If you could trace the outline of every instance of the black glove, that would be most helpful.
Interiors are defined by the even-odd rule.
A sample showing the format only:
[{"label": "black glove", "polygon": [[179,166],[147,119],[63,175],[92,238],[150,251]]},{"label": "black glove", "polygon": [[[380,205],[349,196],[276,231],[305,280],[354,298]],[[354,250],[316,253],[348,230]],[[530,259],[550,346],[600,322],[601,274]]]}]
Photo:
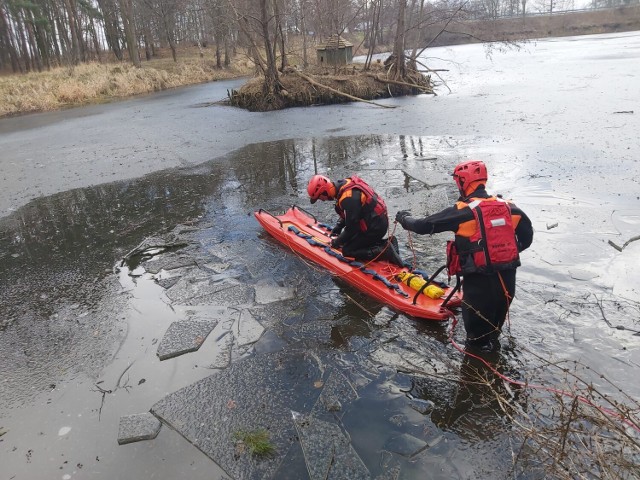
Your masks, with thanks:
[{"label": "black glove", "polygon": [[333,248],[337,249],[341,248],[341,244],[337,241],[337,238],[335,238],[331,240],[330,245]]},{"label": "black glove", "polygon": [[407,210],[401,210],[403,211],[398,211],[396,214],[395,221],[399,223],[404,229],[405,227],[406,218],[411,216],[411,212]]},{"label": "black glove", "polygon": [[338,236],[342,231],[344,227],[340,222],[336,224],[331,231],[330,237],[331,236]]}]

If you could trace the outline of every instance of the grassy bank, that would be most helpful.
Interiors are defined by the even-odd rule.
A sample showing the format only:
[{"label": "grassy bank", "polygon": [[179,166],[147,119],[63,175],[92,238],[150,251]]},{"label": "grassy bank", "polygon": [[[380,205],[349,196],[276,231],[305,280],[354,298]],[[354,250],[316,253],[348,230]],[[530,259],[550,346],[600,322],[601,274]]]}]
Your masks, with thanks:
[{"label": "grassy bank", "polygon": [[40,73],[34,72],[23,75],[10,75],[0,76],[0,116],[55,110],[71,106],[105,102],[115,99],[188,85],[249,75],[253,72],[253,65],[243,57],[237,57],[231,67],[220,69],[215,67],[215,61],[207,56],[201,57],[197,51],[184,50],[176,63],[170,58],[160,57],[143,63],[141,68],[137,68],[127,63],[90,63],[67,68],[57,68]]}]

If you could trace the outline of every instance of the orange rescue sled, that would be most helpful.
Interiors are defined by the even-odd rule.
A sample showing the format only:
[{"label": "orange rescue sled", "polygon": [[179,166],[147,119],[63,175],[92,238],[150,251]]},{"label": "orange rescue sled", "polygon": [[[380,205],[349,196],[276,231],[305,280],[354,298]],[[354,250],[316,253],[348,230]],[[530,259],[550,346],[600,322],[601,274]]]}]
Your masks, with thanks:
[{"label": "orange rescue sled", "polygon": [[[461,302],[460,292],[454,292],[454,288],[433,280],[436,275],[431,277],[419,271],[397,266],[384,260],[365,262],[342,256],[340,251],[329,246],[331,227],[318,222],[313,215],[294,204],[285,214],[275,215],[263,209],[254,212],[255,217],[269,234],[304,258],[311,260],[320,265],[361,291],[403,313],[422,319],[443,321],[454,316],[450,308],[459,306]],[[435,284],[444,289],[444,295],[439,298],[431,298],[425,294],[415,290],[396,278],[403,272],[418,276],[426,281],[425,286]]]}]

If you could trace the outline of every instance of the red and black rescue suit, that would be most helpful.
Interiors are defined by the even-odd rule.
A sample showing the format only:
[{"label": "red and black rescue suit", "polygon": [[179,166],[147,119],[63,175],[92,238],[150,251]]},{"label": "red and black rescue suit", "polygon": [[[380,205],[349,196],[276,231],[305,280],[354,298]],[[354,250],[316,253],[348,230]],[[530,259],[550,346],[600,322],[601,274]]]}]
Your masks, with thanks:
[{"label": "red and black rescue suit", "polygon": [[387,232],[389,226],[386,206],[383,200],[362,180],[355,176],[347,178],[336,182],[336,198],[335,209],[340,218],[333,232],[340,235],[332,241],[333,248],[341,248],[343,255],[364,260],[371,260],[381,253],[386,243],[383,239]]},{"label": "red and black rescue suit", "polygon": [[468,205],[476,205],[484,199],[492,200],[482,184],[475,191],[465,198],[461,197],[455,205],[422,219],[407,217],[402,222],[403,228],[419,234],[430,234],[451,231],[455,234],[454,244],[458,252],[460,267],[457,272],[464,278],[463,293],[462,315],[467,335],[467,342],[469,346],[492,350],[499,346],[498,339],[510,305],[515,293],[516,281],[516,269],[520,264],[518,253],[529,247],[533,239],[533,229],[530,220],[524,212],[512,203],[506,201],[511,213],[510,223],[515,237],[509,240],[513,246],[514,256],[510,261],[502,263],[497,262],[495,266],[487,265],[475,266],[473,256],[480,251],[483,240],[482,233],[478,232],[480,225],[473,208]]}]

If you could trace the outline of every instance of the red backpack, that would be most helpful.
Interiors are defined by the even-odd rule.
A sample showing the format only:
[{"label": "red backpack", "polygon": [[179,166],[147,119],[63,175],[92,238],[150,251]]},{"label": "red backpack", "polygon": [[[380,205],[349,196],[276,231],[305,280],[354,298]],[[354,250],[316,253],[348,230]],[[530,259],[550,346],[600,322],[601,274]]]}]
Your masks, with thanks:
[{"label": "red backpack", "polygon": [[467,204],[473,211],[476,223],[476,232],[468,238],[470,248],[463,250],[460,242],[448,242],[447,249],[447,264],[449,275],[472,273],[491,273],[502,270],[512,269],[520,266],[519,254],[515,236],[510,207],[507,202],[493,197],[486,199],[475,199]]}]

